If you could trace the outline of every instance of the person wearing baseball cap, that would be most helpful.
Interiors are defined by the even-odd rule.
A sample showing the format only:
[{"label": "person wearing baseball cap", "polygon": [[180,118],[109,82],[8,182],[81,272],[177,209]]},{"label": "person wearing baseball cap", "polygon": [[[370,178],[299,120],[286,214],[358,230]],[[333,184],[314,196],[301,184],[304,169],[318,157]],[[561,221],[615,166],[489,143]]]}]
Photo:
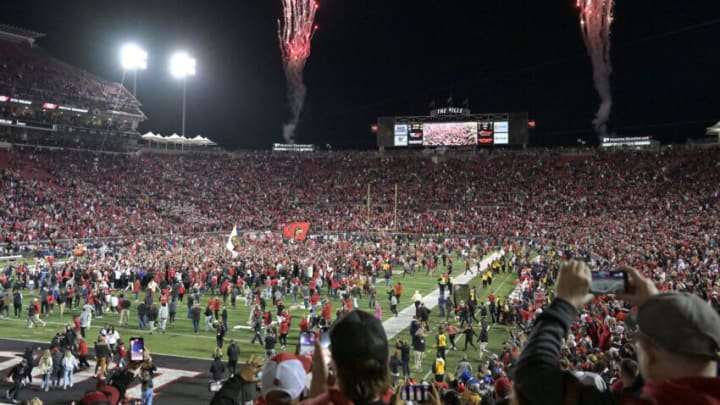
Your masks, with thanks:
[{"label": "person wearing baseball cap", "polygon": [[391,380],[389,365],[389,354],[387,337],[381,321],[365,311],[354,310],[344,315],[333,324],[329,333],[330,341],[331,365],[336,377],[337,387],[328,387],[328,374],[319,340],[317,340],[313,357],[313,371],[310,394],[311,398],[303,401],[301,405],[381,405],[389,389]]},{"label": "person wearing baseball cap", "polygon": [[556,404],[560,403],[597,404],[720,404],[720,381],[717,377],[720,357],[720,315],[699,297],[685,293],[659,293],[651,280],[645,278],[635,269],[623,266],[617,269],[628,274],[628,293],[616,296],[637,306],[637,313],[628,319],[629,327],[634,328],[640,373],[646,382],[640,397],[627,395],[620,396],[588,386],[583,386],[568,373],[560,370],[559,363],[561,340],[567,333],[580,308],[594,298],[589,292],[592,274],[584,262],[572,261],[562,265],[558,277],[555,300],[538,318],[514,372],[515,391],[523,404]]},{"label": "person wearing baseball cap", "polygon": [[262,371],[261,384],[261,390],[266,405],[286,405],[298,403],[306,387],[307,375],[311,368],[311,362],[309,357],[305,356],[301,356],[283,352],[274,356],[267,361]]}]

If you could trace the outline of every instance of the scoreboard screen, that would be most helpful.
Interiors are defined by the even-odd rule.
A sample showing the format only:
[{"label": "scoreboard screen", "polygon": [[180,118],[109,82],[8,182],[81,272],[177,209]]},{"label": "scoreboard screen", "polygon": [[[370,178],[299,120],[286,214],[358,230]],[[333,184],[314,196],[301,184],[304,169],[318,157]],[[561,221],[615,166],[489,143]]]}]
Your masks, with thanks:
[{"label": "scoreboard screen", "polygon": [[438,147],[453,146],[462,147],[475,146],[484,147],[518,145],[526,145],[528,141],[528,128],[527,113],[493,113],[489,114],[468,114],[463,116],[451,117],[422,116],[414,117],[381,117],[378,121],[378,145],[386,147]]},{"label": "scoreboard screen", "polygon": [[444,122],[440,123],[425,123],[423,127],[423,146],[471,146],[477,144],[477,122]]}]

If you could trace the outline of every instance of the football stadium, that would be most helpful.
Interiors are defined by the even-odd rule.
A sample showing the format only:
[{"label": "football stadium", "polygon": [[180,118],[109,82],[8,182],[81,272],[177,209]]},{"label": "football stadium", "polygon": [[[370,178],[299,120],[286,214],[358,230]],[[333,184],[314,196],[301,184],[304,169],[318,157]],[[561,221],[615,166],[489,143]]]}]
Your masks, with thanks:
[{"label": "football stadium", "polygon": [[[137,40],[117,48],[119,67],[105,68],[82,48],[105,45],[114,20],[112,9],[30,5],[21,12],[11,6],[0,18],[0,130],[0,403],[51,404],[424,404],[441,405],[613,403],[652,404],[712,404],[720,402],[718,367],[720,356],[720,122],[703,112],[719,110],[708,89],[665,87],[661,93],[700,100],[696,118],[670,117],[657,107],[658,124],[613,126],[612,105],[624,124],[636,94],[609,80],[628,80],[612,68],[610,32],[615,14],[636,17],[638,12],[606,0],[567,5],[580,55],[558,60],[584,67],[585,100],[563,99],[571,80],[555,82],[558,98],[521,97],[552,77],[543,61],[478,73],[494,77],[484,91],[474,91],[474,80],[451,75],[449,87],[430,78],[450,52],[437,38],[421,45],[406,42],[428,35],[408,22],[388,23],[402,8],[367,5],[356,16],[386,34],[356,33],[358,52],[368,43],[412,60],[412,70],[383,66],[383,89],[404,94],[399,98],[358,87],[374,74],[363,66],[350,75],[312,72],[333,46],[332,21],[343,10],[311,0],[285,0],[266,6],[278,15],[252,28],[270,33],[238,40],[254,58],[252,43],[273,40],[275,67],[255,67],[258,80],[273,73],[282,90],[283,115],[264,115],[227,95],[243,92],[222,81],[217,94],[211,90],[224,62],[209,57],[222,41],[168,54],[169,72],[156,67],[177,42],[144,49]],[[688,24],[660,32],[631,31],[620,21],[619,70],[633,71],[627,46],[639,53],[705,35],[718,39],[716,21],[679,20]],[[195,5],[167,11],[167,24],[183,20],[224,31],[222,12]],[[368,98],[347,113],[329,93],[339,84]],[[90,20],[78,17],[76,27],[57,29],[52,13],[98,13]],[[462,19],[462,10],[448,5],[448,11],[410,11],[416,18]],[[587,123],[578,133],[556,124],[578,113]],[[718,56],[697,56],[704,64],[699,77],[720,67]],[[481,11],[488,14],[530,13],[527,5]],[[268,130],[232,125],[246,119],[262,121]],[[420,93],[405,86],[420,82],[439,89]],[[481,63],[504,45],[487,45]],[[483,36],[503,25],[493,21],[482,26]],[[532,23],[515,35],[532,36]],[[507,103],[495,86],[508,87]],[[240,7],[229,5],[221,9],[233,15]],[[378,38],[405,43],[378,44]],[[529,70],[535,77],[516,81]]]}]

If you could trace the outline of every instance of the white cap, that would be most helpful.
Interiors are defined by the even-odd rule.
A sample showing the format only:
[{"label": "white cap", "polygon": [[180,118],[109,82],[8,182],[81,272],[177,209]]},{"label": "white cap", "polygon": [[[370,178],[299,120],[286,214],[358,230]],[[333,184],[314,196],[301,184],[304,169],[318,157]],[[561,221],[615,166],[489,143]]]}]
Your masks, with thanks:
[{"label": "white cap", "polygon": [[262,372],[262,392],[265,397],[270,393],[276,391],[280,391],[286,393],[293,399],[299,398],[305,388],[307,379],[307,373],[310,368],[310,358],[298,356],[287,353],[280,353],[268,360]]}]

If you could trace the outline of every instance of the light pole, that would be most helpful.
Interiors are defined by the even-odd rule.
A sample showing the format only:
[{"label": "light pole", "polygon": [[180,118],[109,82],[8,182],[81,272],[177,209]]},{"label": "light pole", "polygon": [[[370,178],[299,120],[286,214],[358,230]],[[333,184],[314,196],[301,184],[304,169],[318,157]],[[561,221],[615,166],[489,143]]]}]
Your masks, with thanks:
[{"label": "light pole", "polygon": [[174,78],[183,79],[183,98],[182,121],[182,127],[181,136],[185,136],[186,106],[186,77],[195,75],[196,60],[184,52],[177,52],[171,57],[170,64],[170,71]]},{"label": "light pole", "polygon": [[121,48],[121,64],[124,71],[123,76],[124,78],[126,72],[131,70],[134,74],[133,81],[133,95],[136,96],[137,84],[137,70],[145,70],[147,67],[147,52],[134,44],[127,44]]}]

